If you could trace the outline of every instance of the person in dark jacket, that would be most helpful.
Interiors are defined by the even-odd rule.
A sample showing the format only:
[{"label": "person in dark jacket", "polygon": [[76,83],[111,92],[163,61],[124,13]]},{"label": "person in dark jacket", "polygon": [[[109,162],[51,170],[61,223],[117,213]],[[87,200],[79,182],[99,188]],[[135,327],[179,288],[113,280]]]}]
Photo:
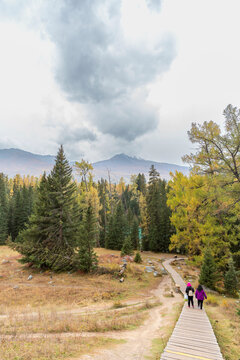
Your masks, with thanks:
[{"label": "person in dark jacket", "polygon": [[192,287],[190,282],[187,284],[186,293],[188,296],[188,306],[190,309],[190,304],[192,304],[193,309],[194,307],[193,297],[194,295],[194,288]]},{"label": "person in dark jacket", "polygon": [[202,309],[204,298],[207,299],[207,297],[205,291],[203,289],[202,285],[199,284],[195,294],[195,296],[198,301],[198,309],[199,307],[202,311]]}]

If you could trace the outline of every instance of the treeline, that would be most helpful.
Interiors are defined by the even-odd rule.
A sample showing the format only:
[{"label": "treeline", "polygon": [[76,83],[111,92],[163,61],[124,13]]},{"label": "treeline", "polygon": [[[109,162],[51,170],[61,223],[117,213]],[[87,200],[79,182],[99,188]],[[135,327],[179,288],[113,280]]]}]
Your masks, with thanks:
[{"label": "treeline", "polygon": [[89,271],[96,266],[97,260],[93,250],[94,247],[105,247],[109,249],[126,251],[131,253],[133,249],[159,251],[168,252],[170,242],[170,238],[174,231],[170,221],[170,210],[167,204],[167,194],[169,190],[166,181],[161,179],[156,169],[152,166],[149,173],[149,182],[147,183],[144,174],[133,175],[130,184],[126,184],[122,178],[118,184],[113,184],[109,172],[109,181],[103,180],[94,183],[92,172],[92,166],[83,160],[75,164],[80,181],[73,180],[72,171],[61,147],[56,158],[55,165],[50,175],[44,174],[40,180],[28,177],[23,179],[18,175],[12,180],[1,174],[0,193],[0,204],[1,222],[0,231],[2,244],[9,237],[8,244],[17,249],[23,256],[22,261],[32,263],[39,267],[52,269],[58,271],[76,268]]},{"label": "treeline", "polygon": [[8,179],[4,174],[0,173],[0,244],[4,244],[9,235],[14,241],[20,231],[25,228],[29,217],[33,210],[33,206],[35,199],[36,194],[36,190],[38,183],[38,179],[34,177],[27,176],[22,178],[20,175],[16,175],[13,179]]}]

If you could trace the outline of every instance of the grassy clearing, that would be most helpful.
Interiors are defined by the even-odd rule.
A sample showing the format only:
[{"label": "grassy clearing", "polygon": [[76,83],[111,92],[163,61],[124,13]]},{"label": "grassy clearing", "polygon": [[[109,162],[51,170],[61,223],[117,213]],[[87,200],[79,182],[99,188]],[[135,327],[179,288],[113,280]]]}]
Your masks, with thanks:
[{"label": "grassy clearing", "polygon": [[146,358],[146,359],[151,360],[159,360],[161,355],[163,352],[172,333],[180,314],[182,309],[182,304],[177,304],[174,308],[171,314],[164,318],[164,323],[165,325],[159,330],[159,334],[157,338],[153,339],[152,343],[152,347],[151,349],[152,355],[147,357]]},{"label": "grassy clearing", "polygon": [[86,315],[70,314],[60,314],[55,312],[49,313],[43,313],[39,312],[38,316],[34,317],[26,315],[21,317],[15,316],[11,316],[8,318],[1,321],[0,334],[7,335],[32,334],[33,333],[55,333],[55,334],[59,333],[76,332],[76,333],[83,332],[98,332],[115,331],[131,329],[143,323],[147,316],[147,311],[139,311],[139,308],[126,308],[119,311],[98,312],[97,314]]},{"label": "grassy clearing", "polygon": [[122,341],[117,340],[98,337],[90,338],[80,338],[76,337],[76,338],[67,339],[59,338],[48,340],[50,339],[34,339],[30,341],[24,340],[16,339],[5,341],[1,341],[1,360],[61,360],[79,356],[85,353],[88,353],[99,348],[121,343]]},{"label": "grassy clearing", "polygon": [[[31,308],[35,309],[39,308],[49,310],[53,308],[61,310],[66,309],[71,309],[95,303],[117,301],[136,298],[140,296],[144,298],[148,296],[153,288],[157,287],[161,280],[160,278],[154,278],[152,274],[144,273],[144,264],[140,265],[133,263],[128,265],[125,283],[120,283],[116,274],[119,269],[119,264],[121,263],[120,252],[116,251],[101,249],[95,249],[99,255],[100,266],[115,271],[115,275],[107,274],[100,275],[92,274],[87,275],[78,273],[56,274],[47,271],[41,272],[22,265],[17,261],[21,255],[5,246],[0,246],[0,301],[1,305],[0,314],[5,314],[8,310],[13,311],[31,311]],[[27,281],[29,274],[33,274],[33,280]],[[10,261],[3,264],[3,260]]]}]

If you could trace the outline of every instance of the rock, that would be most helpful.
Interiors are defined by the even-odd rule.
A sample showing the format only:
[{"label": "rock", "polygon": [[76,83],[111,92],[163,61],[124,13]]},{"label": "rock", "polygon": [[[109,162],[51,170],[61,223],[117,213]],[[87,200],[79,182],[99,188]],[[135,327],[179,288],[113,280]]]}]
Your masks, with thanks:
[{"label": "rock", "polygon": [[161,268],[161,274],[163,275],[167,275],[168,273],[165,268]]},{"label": "rock", "polygon": [[6,264],[11,262],[9,260],[5,260],[5,258],[2,262],[2,264]]},{"label": "rock", "polygon": [[30,275],[29,276],[27,280],[31,280],[33,277],[34,276]]},{"label": "rock", "polygon": [[154,268],[151,266],[146,266],[145,269],[145,271],[149,273],[154,272]]},{"label": "rock", "polygon": [[14,285],[13,288],[13,289],[17,290],[15,289],[19,289],[19,286],[18,285]]},{"label": "rock", "polygon": [[176,293],[180,293],[180,285],[176,284],[175,289]]}]

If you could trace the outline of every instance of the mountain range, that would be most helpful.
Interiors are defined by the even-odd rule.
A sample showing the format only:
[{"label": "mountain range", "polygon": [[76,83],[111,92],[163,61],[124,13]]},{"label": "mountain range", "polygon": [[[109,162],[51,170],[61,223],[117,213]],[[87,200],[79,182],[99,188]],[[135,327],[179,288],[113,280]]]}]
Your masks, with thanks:
[{"label": "mountain range", "polygon": [[[187,175],[189,171],[188,167],[167,163],[162,163],[129,156],[125,154],[118,154],[109,159],[92,163],[94,170],[94,179],[98,180],[102,178],[108,179],[108,173],[110,174],[112,182],[118,182],[122,176],[128,183],[132,174],[144,173],[148,179],[149,168],[153,165],[164,179],[168,180],[170,177],[169,173],[177,171],[181,172]],[[0,149],[0,172],[12,177],[17,174],[24,175],[31,175],[38,176],[44,172],[50,172],[55,162],[55,156],[49,155],[38,155],[18,149],[14,149]],[[71,165],[75,164],[71,161]]]}]

